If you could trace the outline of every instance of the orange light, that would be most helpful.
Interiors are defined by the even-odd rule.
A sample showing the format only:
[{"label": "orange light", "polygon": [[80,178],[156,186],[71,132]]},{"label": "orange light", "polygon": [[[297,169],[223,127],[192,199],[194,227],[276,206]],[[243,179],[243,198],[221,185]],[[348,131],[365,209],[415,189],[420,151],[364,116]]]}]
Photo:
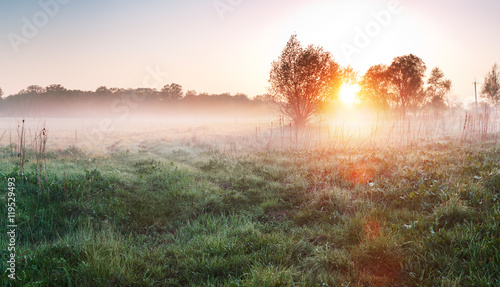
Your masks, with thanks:
[{"label": "orange light", "polygon": [[358,101],[358,99],[357,95],[359,92],[361,88],[358,84],[343,84],[340,89],[339,98],[342,103],[347,104],[353,104]]}]

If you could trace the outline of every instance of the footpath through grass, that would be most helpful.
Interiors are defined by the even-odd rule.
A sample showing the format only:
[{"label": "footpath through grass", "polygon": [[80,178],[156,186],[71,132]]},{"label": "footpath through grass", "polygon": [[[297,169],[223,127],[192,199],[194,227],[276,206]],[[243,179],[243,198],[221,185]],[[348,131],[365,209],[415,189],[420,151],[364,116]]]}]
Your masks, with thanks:
[{"label": "footpath through grass", "polygon": [[40,191],[34,161],[27,162],[25,176],[19,176],[16,163],[2,150],[0,181],[1,189],[0,226],[7,226],[7,196],[8,178],[15,177],[17,218],[16,282],[7,278],[8,238],[5,231],[1,237],[0,286],[465,286],[500,286],[500,146],[465,147],[448,145],[409,150],[336,150],[265,152],[236,157],[190,147],[165,153],[146,151],[133,154],[124,153],[94,158],[74,149],[48,155]]}]

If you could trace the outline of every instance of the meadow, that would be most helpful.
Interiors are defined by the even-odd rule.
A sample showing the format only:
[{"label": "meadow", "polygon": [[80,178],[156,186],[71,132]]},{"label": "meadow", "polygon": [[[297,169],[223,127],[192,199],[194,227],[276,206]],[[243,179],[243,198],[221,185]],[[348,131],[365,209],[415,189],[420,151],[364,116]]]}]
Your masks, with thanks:
[{"label": "meadow", "polygon": [[[7,204],[8,178],[16,178],[16,281],[7,278],[9,237],[1,236],[0,286],[11,286],[495,286],[500,284],[500,164],[499,125],[497,121],[460,114],[451,118],[426,118],[353,124],[350,120],[322,119],[298,136],[282,119],[251,120],[231,119],[224,122],[172,122],[153,119],[110,121],[103,126],[102,120],[48,120],[26,119],[24,156],[19,156],[21,119],[3,119],[0,128],[0,183],[2,187],[0,226],[7,226]],[[40,152],[37,136],[45,125],[47,132],[46,150]]]}]

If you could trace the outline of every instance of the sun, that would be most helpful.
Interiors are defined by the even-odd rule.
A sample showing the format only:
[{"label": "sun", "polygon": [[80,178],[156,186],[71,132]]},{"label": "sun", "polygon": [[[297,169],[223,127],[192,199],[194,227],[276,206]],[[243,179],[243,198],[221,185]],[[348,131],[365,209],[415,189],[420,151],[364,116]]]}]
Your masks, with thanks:
[{"label": "sun", "polygon": [[340,89],[339,98],[342,103],[347,104],[354,104],[358,99],[357,100],[357,95],[359,92],[361,88],[358,84],[343,84]]}]

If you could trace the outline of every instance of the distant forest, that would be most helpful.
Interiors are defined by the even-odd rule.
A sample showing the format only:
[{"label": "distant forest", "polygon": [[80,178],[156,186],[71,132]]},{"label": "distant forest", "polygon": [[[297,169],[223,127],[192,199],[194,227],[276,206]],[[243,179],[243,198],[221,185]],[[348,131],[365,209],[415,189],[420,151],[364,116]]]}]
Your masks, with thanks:
[{"label": "distant forest", "polygon": [[165,86],[160,90],[148,88],[127,89],[100,87],[93,91],[69,90],[58,84],[51,85],[46,87],[32,85],[14,95],[0,99],[0,116],[5,117],[92,117],[104,115],[114,117],[137,116],[174,116],[182,114],[208,115],[221,114],[228,116],[250,116],[269,112],[270,108],[267,96],[263,95],[250,99],[247,95],[239,93],[232,95],[228,93],[218,94],[198,93],[191,90],[184,93],[180,85],[173,83]]}]

